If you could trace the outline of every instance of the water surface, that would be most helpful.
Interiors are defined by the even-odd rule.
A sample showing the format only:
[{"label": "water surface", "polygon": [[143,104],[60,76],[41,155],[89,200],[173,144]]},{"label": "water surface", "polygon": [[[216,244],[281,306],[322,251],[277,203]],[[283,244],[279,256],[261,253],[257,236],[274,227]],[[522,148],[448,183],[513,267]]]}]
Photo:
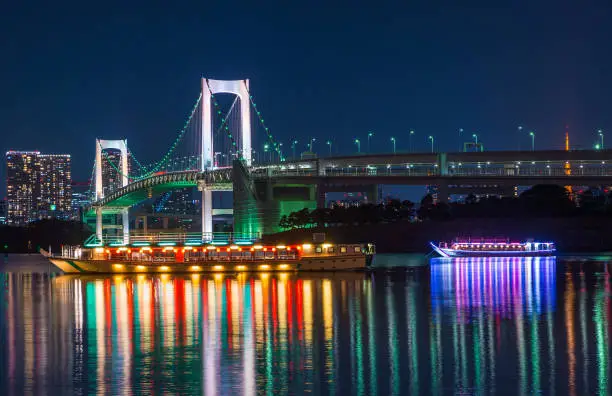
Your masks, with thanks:
[{"label": "water surface", "polygon": [[370,274],[361,273],[120,276],[57,276],[33,265],[24,272],[5,264],[0,277],[0,388],[3,394],[45,393],[54,394],[177,394],[255,394],[454,394],[610,394],[611,264],[599,261],[563,261],[552,258],[516,259],[479,259],[433,260],[430,266],[383,270]]}]

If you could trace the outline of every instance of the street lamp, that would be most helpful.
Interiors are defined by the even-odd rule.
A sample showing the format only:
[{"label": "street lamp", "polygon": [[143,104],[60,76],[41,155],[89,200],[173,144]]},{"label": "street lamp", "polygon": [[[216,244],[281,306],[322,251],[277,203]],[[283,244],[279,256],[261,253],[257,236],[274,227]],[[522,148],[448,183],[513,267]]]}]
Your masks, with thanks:
[{"label": "street lamp", "polygon": [[532,151],[535,151],[535,134],[532,130],[531,132],[529,132],[530,137],[531,135],[532,145]]},{"label": "street lamp", "polygon": [[[265,159],[266,155],[265,152],[266,154],[269,150],[269,146],[268,144],[264,144],[264,161]],[[270,162],[271,160],[271,154],[270,156]]]},{"label": "street lamp", "polygon": [[460,151],[463,151],[463,143],[460,141],[462,140],[461,137],[464,130],[462,129],[464,128],[460,128],[459,131],[460,148]]},{"label": "street lamp", "polygon": [[414,134],[415,133],[414,130],[410,130],[409,135],[409,150],[410,152],[414,151],[412,149],[412,137]]},{"label": "street lamp", "polygon": [[374,137],[374,133],[372,132],[368,132],[367,139],[367,145],[368,153],[372,152],[371,151],[370,140],[373,135]]},{"label": "street lamp", "polygon": [[332,154],[332,143],[329,139],[326,143],[329,147],[329,155],[331,158]]},{"label": "street lamp", "polygon": [[395,137],[391,137],[390,141],[391,139],[393,146],[393,152],[395,155],[396,151],[396,141]]},{"label": "street lamp", "polygon": [[294,161],[296,158],[296,146],[298,143],[297,139],[296,141],[295,139],[292,143],[291,148],[292,146],[292,151]]},{"label": "street lamp", "polygon": [[309,150],[312,154],[313,152],[313,142],[316,141],[316,138],[312,138],[310,139]]},{"label": "street lamp", "polygon": [[431,153],[435,152],[434,151],[434,137],[430,135],[427,139],[431,141]]},{"label": "street lamp", "polygon": [[477,134],[473,134],[472,137],[474,138],[476,146],[477,144],[478,146],[478,138]]},{"label": "street lamp", "polygon": [[517,147],[518,151],[520,151],[521,143],[521,137],[520,137],[522,133],[523,127],[519,125],[517,129],[518,131],[517,137],[518,135],[517,143]]},{"label": "street lamp", "polygon": [[356,144],[358,149],[358,153],[362,152],[360,150],[360,141],[359,139],[355,139],[354,143]]},{"label": "street lamp", "polygon": [[600,130],[602,129],[598,130],[598,133],[600,137],[600,148],[603,149],[604,149],[604,135],[602,130]]}]

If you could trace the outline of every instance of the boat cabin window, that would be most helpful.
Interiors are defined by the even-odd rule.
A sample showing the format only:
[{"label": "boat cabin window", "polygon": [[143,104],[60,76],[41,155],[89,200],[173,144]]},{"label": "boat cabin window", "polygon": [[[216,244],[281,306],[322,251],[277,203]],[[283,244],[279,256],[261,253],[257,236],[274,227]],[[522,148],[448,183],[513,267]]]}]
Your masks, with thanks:
[{"label": "boat cabin window", "polygon": [[355,247],[354,248],[354,252],[356,253],[360,253],[361,251],[361,247],[357,246]]},{"label": "boat cabin window", "polygon": [[316,246],[315,252],[318,253],[322,253],[322,249],[319,245],[317,248]]},{"label": "boat cabin window", "polygon": [[335,253],[335,248],[333,247],[329,247],[331,248],[328,248],[327,252],[330,253]]},{"label": "boat cabin window", "polygon": [[347,252],[347,248],[343,246],[344,247],[340,247],[340,253],[345,253]]}]

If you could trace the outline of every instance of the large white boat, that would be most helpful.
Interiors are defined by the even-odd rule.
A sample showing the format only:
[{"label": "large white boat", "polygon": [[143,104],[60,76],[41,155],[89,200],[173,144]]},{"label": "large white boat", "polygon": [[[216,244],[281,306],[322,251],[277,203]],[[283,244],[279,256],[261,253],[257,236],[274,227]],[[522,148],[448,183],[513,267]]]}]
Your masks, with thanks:
[{"label": "large white boat", "polygon": [[472,238],[463,240],[457,239],[452,242],[440,242],[438,243],[430,242],[431,247],[442,257],[500,257],[504,256],[508,257],[517,256],[551,256],[556,254],[556,249],[554,243],[550,242],[540,242],[532,240],[528,240],[524,242],[513,242],[507,239],[473,239]]}]

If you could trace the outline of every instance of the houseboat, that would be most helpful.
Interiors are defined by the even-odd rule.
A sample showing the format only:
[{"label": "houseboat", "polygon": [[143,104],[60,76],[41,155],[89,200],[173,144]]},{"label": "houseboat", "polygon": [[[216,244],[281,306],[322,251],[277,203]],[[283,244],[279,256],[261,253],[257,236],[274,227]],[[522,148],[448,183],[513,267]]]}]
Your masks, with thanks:
[{"label": "houseboat", "polygon": [[164,273],[187,272],[233,272],[266,271],[321,271],[364,270],[369,268],[375,251],[373,244],[352,244],[308,243],[293,245],[234,244],[230,243],[190,244],[181,244],[170,242],[151,244],[138,242],[122,246],[64,247],[60,256],[47,256],[51,262],[65,273]]},{"label": "houseboat", "polygon": [[438,243],[430,242],[431,247],[442,257],[506,257],[551,256],[556,254],[556,249],[554,243],[550,242],[540,242],[532,240],[528,240],[524,242],[515,242],[505,239],[472,239],[462,240],[458,239],[452,242],[440,242]]}]

